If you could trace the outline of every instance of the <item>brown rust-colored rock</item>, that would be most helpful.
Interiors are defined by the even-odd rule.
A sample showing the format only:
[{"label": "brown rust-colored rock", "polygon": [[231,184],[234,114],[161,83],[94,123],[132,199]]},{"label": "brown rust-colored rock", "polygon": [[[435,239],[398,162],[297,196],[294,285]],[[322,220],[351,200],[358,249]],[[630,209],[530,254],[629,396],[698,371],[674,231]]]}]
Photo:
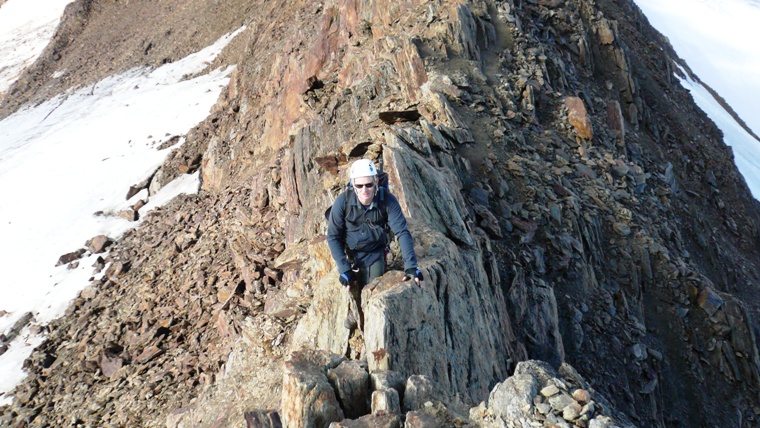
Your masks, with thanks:
[{"label": "brown rust-colored rock", "polygon": [[94,237],[86,243],[87,247],[90,252],[94,254],[98,254],[104,252],[109,245],[113,242],[111,239],[104,235],[99,235]]},{"label": "brown rust-colored rock", "polygon": [[567,97],[564,102],[568,110],[568,121],[574,128],[578,136],[589,141],[593,138],[593,127],[583,102],[579,97]]}]

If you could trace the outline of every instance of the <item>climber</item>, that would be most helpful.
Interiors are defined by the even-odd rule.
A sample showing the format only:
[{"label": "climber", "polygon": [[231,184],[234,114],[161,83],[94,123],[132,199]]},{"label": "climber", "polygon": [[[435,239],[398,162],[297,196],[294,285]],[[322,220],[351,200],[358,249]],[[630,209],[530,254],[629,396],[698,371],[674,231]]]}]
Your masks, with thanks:
[{"label": "climber", "polygon": [[[404,261],[405,272],[404,281],[412,279],[419,286],[424,277],[418,268],[411,235],[407,228],[407,224],[398,201],[386,188],[379,186],[378,172],[373,162],[367,159],[360,159],[351,164],[349,188],[338,196],[333,204],[329,214],[327,240],[332,255],[340,272],[339,281],[343,286],[348,288],[357,306],[361,308],[360,301],[361,289],[367,284],[385,273],[385,255],[387,238],[386,224],[398,239]],[[349,316],[343,324],[349,331],[356,327],[357,320],[349,310]]]}]

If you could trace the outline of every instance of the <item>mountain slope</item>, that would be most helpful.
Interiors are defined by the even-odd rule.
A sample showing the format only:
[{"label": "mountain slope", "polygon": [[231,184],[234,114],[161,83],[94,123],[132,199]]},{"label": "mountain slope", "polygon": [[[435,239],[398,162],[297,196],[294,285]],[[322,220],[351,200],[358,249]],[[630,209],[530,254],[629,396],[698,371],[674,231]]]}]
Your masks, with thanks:
[{"label": "mountain slope", "polygon": [[[468,407],[488,398],[488,393],[526,359],[569,364],[636,426],[751,426],[757,422],[759,359],[752,318],[758,319],[758,209],[717,130],[672,76],[678,58],[630,1],[378,1],[242,2],[225,8],[228,25],[248,25],[225,57],[239,66],[208,120],[191,132],[166,169],[201,155],[202,195],[178,200],[115,245],[107,277],[82,294],[27,363],[30,374],[1,418],[6,425],[242,426],[244,411],[282,407],[283,357],[306,346],[356,358],[363,352],[370,370],[390,368],[405,376],[426,375]],[[347,164],[358,157],[381,158],[407,215],[426,280],[421,290],[399,285],[392,272],[367,297],[368,318],[364,335],[351,335],[340,326],[346,310],[325,243],[323,212],[343,185]],[[85,81],[109,73],[108,58],[124,58],[116,67],[138,65],[142,46],[132,39],[85,65],[79,61],[96,44],[65,43],[65,49],[50,48],[21,84],[3,102],[4,112],[75,83],[44,80],[59,62],[82,68]],[[77,26],[71,40],[97,38],[124,7],[134,17],[153,4],[78,1],[69,9],[62,29]],[[193,25],[187,16],[170,9],[151,11],[175,24],[151,23],[149,34],[167,34],[174,25]],[[194,45],[193,37],[180,37],[148,63]],[[196,11],[217,3],[191,2]]]}]

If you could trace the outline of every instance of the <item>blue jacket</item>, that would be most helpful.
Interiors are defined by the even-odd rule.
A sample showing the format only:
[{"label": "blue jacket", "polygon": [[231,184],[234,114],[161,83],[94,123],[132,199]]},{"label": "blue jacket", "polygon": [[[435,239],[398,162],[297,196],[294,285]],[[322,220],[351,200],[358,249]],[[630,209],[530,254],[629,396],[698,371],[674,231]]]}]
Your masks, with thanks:
[{"label": "blue jacket", "polygon": [[[407,228],[407,224],[397,199],[385,189],[379,189],[372,202],[367,208],[361,205],[352,188],[338,196],[333,204],[328,224],[327,240],[329,248],[338,268],[339,272],[343,273],[351,269],[346,253],[350,253],[354,260],[355,267],[361,268],[370,266],[384,256],[387,238],[383,222],[383,217],[379,204],[385,204],[388,224],[398,240],[401,248],[405,269],[418,267],[411,235]],[[380,202],[380,192],[384,192],[384,201]]]}]

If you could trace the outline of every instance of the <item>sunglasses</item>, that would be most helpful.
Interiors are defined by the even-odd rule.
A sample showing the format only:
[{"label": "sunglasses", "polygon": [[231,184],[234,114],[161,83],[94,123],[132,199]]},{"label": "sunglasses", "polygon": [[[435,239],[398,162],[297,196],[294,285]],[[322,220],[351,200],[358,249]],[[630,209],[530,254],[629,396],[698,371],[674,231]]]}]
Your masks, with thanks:
[{"label": "sunglasses", "polygon": [[365,187],[369,189],[370,189],[374,187],[374,183],[370,182],[371,183],[361,184],[354,184],[354,187],[357,189],[361,189]]}]

